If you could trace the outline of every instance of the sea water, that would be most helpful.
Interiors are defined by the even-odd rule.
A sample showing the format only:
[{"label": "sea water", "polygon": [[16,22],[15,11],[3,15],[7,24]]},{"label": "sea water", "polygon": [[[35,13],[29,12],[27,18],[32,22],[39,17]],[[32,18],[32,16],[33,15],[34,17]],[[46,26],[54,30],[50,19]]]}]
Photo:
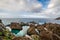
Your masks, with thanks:
[{"label": "sea water", "polygon": [[3,23],[6,25],[11,23],[12,22],[19,22],[17,23],[24,22],[25,23],[33,21],[37,23],[42,24],[46,22],[48,23],[48,22],[52,23],[56,23],[60,24],[60,20],[57,20],[49,18],[1,18]]}]

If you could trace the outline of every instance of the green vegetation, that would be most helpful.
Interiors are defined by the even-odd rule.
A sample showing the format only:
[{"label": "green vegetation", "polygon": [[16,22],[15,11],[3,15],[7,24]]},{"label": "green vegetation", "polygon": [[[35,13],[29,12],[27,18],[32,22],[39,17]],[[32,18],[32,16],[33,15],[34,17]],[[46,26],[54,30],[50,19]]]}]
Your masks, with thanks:
[{"label": "green vegetation", "polygon": [[0,35],[2,35],[2,32],[0,32]]},{"label": "green vegetation", "polygon": [[[11,39],[15,36],[7,29],[4,29],[3,32],[0,32],[0,36],[2,40],[13,40]],[[3,33],[3,37],[2,35]],[[2,29],[3,29],[3,28],[2,27]]]}]

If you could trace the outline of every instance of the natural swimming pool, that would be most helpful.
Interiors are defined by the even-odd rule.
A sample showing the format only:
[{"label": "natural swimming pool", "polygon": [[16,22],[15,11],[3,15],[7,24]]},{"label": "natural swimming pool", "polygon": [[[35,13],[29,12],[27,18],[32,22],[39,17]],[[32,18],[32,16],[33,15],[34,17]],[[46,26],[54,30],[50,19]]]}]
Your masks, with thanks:
[{"label": "natural swimming pool", "polygon": [[12,31],[11,32],[16,34],[21,30],[17,29],[12,29]]}]

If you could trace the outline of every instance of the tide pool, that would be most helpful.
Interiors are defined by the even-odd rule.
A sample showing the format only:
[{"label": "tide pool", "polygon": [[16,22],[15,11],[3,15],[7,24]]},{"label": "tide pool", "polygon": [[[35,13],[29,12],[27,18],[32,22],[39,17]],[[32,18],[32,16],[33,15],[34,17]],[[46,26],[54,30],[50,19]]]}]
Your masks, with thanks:
[{"label": "tide pool", "polygon": [[17,29],[12,29],[12,31],[11,32],[16,34],[21,31]]},{"label": "tide pool", "polygon": [[18,36],[23,36],[27,34],[27,30],[31,27],[29,26],[22,26],[22,30],[16,29],[12,29],[11,32],[14,33],[15,36],[20,37]]}]

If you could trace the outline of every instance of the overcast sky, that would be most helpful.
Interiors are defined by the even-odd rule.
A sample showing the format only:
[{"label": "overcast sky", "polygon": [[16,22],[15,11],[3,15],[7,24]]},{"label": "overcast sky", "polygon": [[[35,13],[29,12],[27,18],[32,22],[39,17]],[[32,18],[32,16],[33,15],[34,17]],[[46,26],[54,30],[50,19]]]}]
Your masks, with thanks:
[{"label": "overcast sky", "polygon": [[60,16],[60,0],[0,0],[0,18],[55,18]]}]

